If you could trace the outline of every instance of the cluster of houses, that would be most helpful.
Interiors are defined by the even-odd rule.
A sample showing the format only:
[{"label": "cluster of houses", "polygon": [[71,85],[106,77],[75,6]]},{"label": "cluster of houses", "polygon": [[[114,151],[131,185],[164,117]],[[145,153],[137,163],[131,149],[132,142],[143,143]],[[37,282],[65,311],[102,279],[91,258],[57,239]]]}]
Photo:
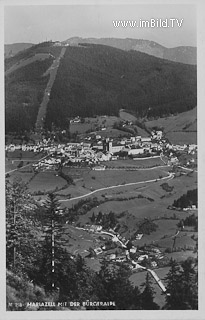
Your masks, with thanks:
[{"label": "cluster of houses", "polygon": [[[99,256],[100,258],[102,254],[108,261],[119,262],[130,262],[130,269],[137,269],[137,263],[140,263],[146,259],[150,261],[150,265],[153,267],[157,267],[157,261],[164,257],[161,252],[158,248],[148,248],[145,250],[137,250],[137,247],[132,244],[132,242],[113,230],[114,229],[109,229],[108,231],[104,231],[101,225],[86,225],[84,230],[94,233],[98,233],[104,235],[108,235],[112,237],[112,242],[116,244],[115,248],[112,249],[104,244],[93,249],[93,254],[88,255],[93,258]],[[122,249],[121,253],[116,253],[117,242]],[[136,240],[140,240],[144,234],[136,234]]]},{"label": "cluster of houses", "polygon": [[[110,138],[103,138],[98,134],[85,137],[83,141],[79,143],[55,143],[49,139],[44,139],[38,143],[16,144],[5,145],[6,152],[14,152],[15,150],[30,151],[37,153],[45,152],[48,154],[47,158],[39,161],[39,162],[33,166],[38,169],[40,168],[49,169],[53,166],[61,164],[62,166],[76,163],[80,163],[93,166],[94,170],[104,170],[106,166],[99,166],[100,162],[116,160],[121,156],[122,157],[128,156],[132,158],[143,157],[143,155],[148,156],[153,156],[158,155],[164,151],[162,150],[169,150],[170,155],[168,163],[169,165],[178,164],[179,162],[177,158],[172,152],[177,151],[186,152],[189,154],[195,154],[197,151],[197,145],[193,144],[189,145],[174,145],[167,142],[163,137],[162,131],[152,131],[150,137],[135,136],[129,137],[112,139]],[[72,121],[76,122],[80,121],[80,117],[76,117]],[[193,162],[195,160],[189,160]]]}]

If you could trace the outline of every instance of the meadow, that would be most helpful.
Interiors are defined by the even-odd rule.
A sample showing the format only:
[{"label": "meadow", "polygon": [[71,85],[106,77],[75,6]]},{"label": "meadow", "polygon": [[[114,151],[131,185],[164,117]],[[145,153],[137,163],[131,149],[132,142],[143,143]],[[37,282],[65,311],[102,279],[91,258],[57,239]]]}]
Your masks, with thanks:
[{"label": "meadow", "polygon": [[156,157],[158,158],[149,158],[143,159],[137,158],[134,160],[129,159],[113,161],[108,161],[101,163],[108,167],[115,168],[132,168],[137,167],[144,168],[149,167],[160,166],[164,165],[164,164],[160,158],[161,157]]},{"label": "meadow", "polygon": [[197,132],[186,132],[181,131],[177,132],[168,132],[166,135],[166,136],[171,143],[174,144],[181,144],[179,145],[188,144],[197,144]]},{"label": "meadow", "polygon": [[46,171],[44,172],[40,172],[36,174],[29,184],[29,190],[32,192],[38,192],[36,191],[47,192],[53,190],[57,188],[59,189],[63,187],[67,184],[65,180],[59,176],[56,176],[56,172],[54,171],[49,171],[51,172]]}]

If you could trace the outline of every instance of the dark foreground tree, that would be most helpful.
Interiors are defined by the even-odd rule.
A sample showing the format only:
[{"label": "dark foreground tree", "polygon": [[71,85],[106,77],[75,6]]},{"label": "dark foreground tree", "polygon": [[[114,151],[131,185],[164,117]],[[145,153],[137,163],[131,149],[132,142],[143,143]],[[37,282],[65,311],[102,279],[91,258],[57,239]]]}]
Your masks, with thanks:
[{"label": "dark foreground tree", "polygon": [[99,294],[102,301],[115,301],[116,307],[113,309],[140,309],[140,294],[139,290],[132,285],[129,279],[130,275],[130,270],[126,266],[122,265],[117,266],[106,261],[103,261],[101,269],[99,273],[100,283],[101,281],[103,290]]},{"label": "dark foreground tree", "polygon": [[57,289],[58,287],[59,278],[64,269],[65,259],[69,258],[69,255],[66,251],[64,247],[65,240],[63,238],[64,232],[62,220],[62,209],[60,209],[60,205],[54,194],[50,193],[47,199],[44,204],[44,216],[42,220],[42,226],[43,232],[41,241],[41,247],[39,251],[39,255],[36,264],[36,268],[34,276],[36,282],[44,286],[47,291],[51,291]]},{"label": "dark foreground tree", "polygon": [[182,298],[184,302],[187,306],[187,309],[191,309],[196,310],[198,309],[198,273],[196,269],[196,266],[194,262],[191,258],[186,259],[183,263],[182,261],[181,267],[182,265],[181,278],[182,294]]},{"label": "dark foreground tree", "polygon": [[149,273],[147,272],[145,283],[142,285],[143,289],[143,291],[141,294],[141,306],[142,310],[155,310],[159,309],[159,306],[154,302],[155,292],[152,286],[152,279]]},{"label": "dark foreground tree", "polygon": [[188,259],[181,264],[181,266],[174,260],[171,259],[170,264],[170,269],[165,280],[167,283],[167,290],[166,303],[164,309],[178,310],[193,309],[198,309],[198,297],[197,276],[197,272],[194,265],[192,260]]},{"label": "dark foreground tree", "polygon": [[28,193],[27,187],[25,183],[21,180],[14,179],[13,183],[6,181],[6,265],[8,269],[18,274],[24,274],[28,272],[33,267],[33,263],[35,259],[36,255],[36,250],[38,246],[38,235],[40,234],[39,225],[32,217],[36,209],[36,204]]}]

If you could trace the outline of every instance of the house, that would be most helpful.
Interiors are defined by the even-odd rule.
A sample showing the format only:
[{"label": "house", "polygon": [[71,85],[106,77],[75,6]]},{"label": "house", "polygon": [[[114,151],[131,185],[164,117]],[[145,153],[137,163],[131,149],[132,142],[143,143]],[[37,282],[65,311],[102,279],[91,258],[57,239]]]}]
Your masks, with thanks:
[{"label": "house", "polygon": [[144,152],[144,148],[134,148],[136,149],[131,149],[128,151],[128,155],[134,155],[143,154]]},{"label": "house", "polygon": [[91,225],[90,230],[90,231],[95,232],[97,231],[98,232],[102,230],[102,226],[100,225]]},{"label": "house", "polygon": [[112,239],[113,242],[118,242],[118,239],[115,235]]},{"label": "house", "polygon": [[9,145],[8,149],[10,152],[14,152],[15,150],[15,145],[11,145],[13,144]]},{"label": "house", "polygon": [[119,256],[116,258],[116,262],[122,262],[126,261],[126,257],[122,256]]},{"label": "house", "polygon": [[141,138],[143,137],[139,136],[136,136],[136,141],[141,141]]},{"label": "house", "polygon": [[100,162],[101,161],[107,161],[111,160],[111,156],[112,157],[110,153],[103,154],[105,153],[101,152],[98,152],[96,155]]},{"label": "house", "polygon": [[129,253],[136,253],[137,248],[136,247],[132,247],[129,251],[131,252]]},{"label": "house", "polygon": [[94,250],[96,254],[97,255],[102,253],[103,251],[100,247],[99,248],[95,248]]},{"label": "house", "polygon": [[178,158],[176,157],[171,157],[170,161],[168,161],[172,164],[177,164],[178,162]]},{"label": "house", "polygon": [[141,255],[138,259],[138,261],[143,261],[144,259],[148,259],[148,255]]},{"label": "house", "polygon": [[101,165],[103,166],[96,166],[91,169],[99,171],[105,170],[105,166]]},{"label": "house", "polygon": [[141,138],[141,142],[151,142],[151,137],[143,137],[145,138]]},{"label": "house", "polygon": [[111,156],[111,160],[118,160],[119,156]]},{"label": "house", "polygon": [[155,268],[156,266],[157,268],[157,264],[156,261],[152,261],[151,264],[151,266]]},{"label": "house", "polygon": [[140,240],[143,236],[143,234],[137,234],[136,236],[136,240]]}]

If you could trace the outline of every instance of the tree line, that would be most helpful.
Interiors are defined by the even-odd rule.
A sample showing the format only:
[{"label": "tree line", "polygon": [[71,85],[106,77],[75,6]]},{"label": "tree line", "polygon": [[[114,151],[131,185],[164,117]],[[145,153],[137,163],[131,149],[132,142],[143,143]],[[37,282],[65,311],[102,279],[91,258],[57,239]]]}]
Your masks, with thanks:
[{"label": "tree line", "polygon": [[190,206],[195,205],[197,208],[198,206],[198,190],[196,189],[192,189],[194,190],[188,190],[187,193],[182,195],[181,197],[174,201],[173,206],[176,207],[183,209],[181,208],[186,208]]}]

